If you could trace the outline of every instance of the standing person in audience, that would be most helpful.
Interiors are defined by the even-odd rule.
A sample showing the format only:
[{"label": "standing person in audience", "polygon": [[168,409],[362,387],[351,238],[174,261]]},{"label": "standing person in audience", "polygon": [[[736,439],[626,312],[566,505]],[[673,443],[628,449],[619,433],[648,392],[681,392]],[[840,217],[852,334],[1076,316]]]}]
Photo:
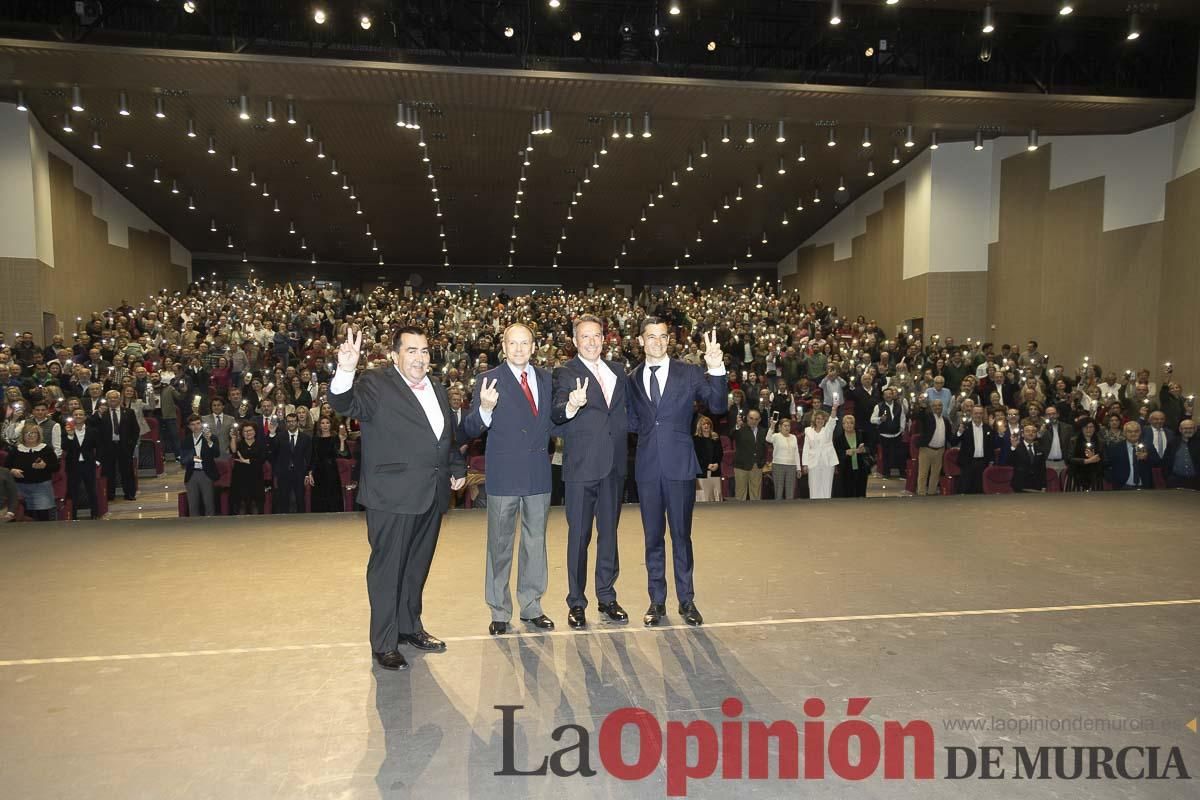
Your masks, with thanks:
[{"label": "standing person in audience", "polygon": [[768,443],[772,445],[771,473],[775,489],[776,500],[795,499],[797,473],[800,466],[800,456],[797,438],[792,432],[792,420],[788,418],[773,418],[770,430],[766,438]]},{"label": "standing person in audience", "polygon": [[269,437],[267,445],[275,487],[273,497],[273,514],[305,512],[305,488],[312,451],[311,436],[299,430],[297,415],[293,412],[286,415],[286,431],[277,431]]},{"label": "standing person in audience", "polygon": [[188,420],[189,434],[183,443],[181,455],[183,465],[189,517],[216,516],[213,483],[219,476],[215,461],[218,453],[211,424],[205,423],[199,415],[193,413]]},{"label": "standing person in audience", "polygon": [[230,515],[252,514],[263,515],[265,500],[265,482],[263,466],[269,457],[265,438],[258,435],[257,425],[245,421],[240,428],[240,437],[236,430],[230,432],[230,449],[233,462],[230,492]]},{"label": "standing person in audience", "polygon": [[0,467],[0,523],[12,522],[15,518],[20,496],[19,489],[15,479],[8,468]]},{"label": "standing person in audience", "polygon": [[833,447],[838,457],[838,469],[839,497],[865,497],[867,484],[873,458],[866,434],[857,429],[857,421],[854,415],[847,414],[842,417],[841,426],[833,431]]},{"label": "standing person in audience", "polygon": [[635,471],[644,535],[650,604],[642,622],[648,626],[659,625],[666,612],[666,529],[670,526],[673,574],[679,614],[688,625],[702,625],[703,618],[694,601],[694,555],[691,532],[695,498],[695,477],[700,468],[688,433],[697,401],[715,413],[725,413],[727,402],[727,379],[722,352],[714,330],[705,335],[704,368],[668,357],[671,335],[669,324],[651,315],[642,320],[638,340],[644,351],[644,361],[631,373],[630,429],[638,435]]},{"label": "standing person in audience", "polygon": [[160,436],[167,458],[179,461],[180,457],[179,407],[180,395],[175,381],[162,381],[160,395]]},{"label": "standing person in audience", "polygon": [[81,507],[88,507],[91,519],[100,519],[100,510],[97,495],[96,468],[99,464],[99,447],[100,433],[96,427],[88,425],[88,417],[82,408],[75,408],[66,423],[66,432],[62,441],[68,485],[68,495],[72,501],[72,518],[78,520]]},{"label": "standing person in audience", "polygon": [[1164,459],[1167,484],[1168,488],[1183,488],[1200,490],[1200,437],[1196,437],[1196,422],[1189,418],[1180,422],[1179,429],[1180,435],[1173,442]]},{"label": "standing person in audience", "polygon": [[903,433],[907,426],[906,412],[903,403],[898,399],[896,389],[890,385],[883,389],[883,399],[871,412],[870,422],[877,432],[882,452],[882,462],[879,466],[882,477],[890,477],[894,469],[903,473],[907,448],[902,438]]},{"label": "standing person in audience", "polygon": [[535,339],[526,324],[513,323],[502,332],[503,363],[479,376],[470,412],[461,423],[466,438],[476,438],[487,433],[485,482],[488,518],[484,598],[490,612],[489,635],[506,634],[514,611],[510,584],[519,515],[521,543],[518,572],[517,599],[520,621],[542,630],[554,630],[554,622],[543,612],[542,601],[548,582],[546,527],[551,495],[550,440],[557,427],[552,422],[552,375],[530,363]]},{"label": "standing person in audience", "polygon": [[211,414],[202,417],[201,421],[212,434],[213,443],[217,453],[216,458],[230,457],[231,453],[229,444],[231,440],[231,433],[236,427],[236,419],[232,414],[227,413],[224,400],[220,397],[214,396],[210,402]]},{"label": "standing person in audience", "polygon": [[1161,466],[1165,461],[1168,451],[1174,443],[1175,434],[1166,427],[1166,414],[1160,410],[1154,410],[1149,415],[1149,424],[1142,430],[1142,440],[1146,445],[1148,456],[1148,460],[1152,468]]},{"label": "standing person in audience", "polygon": [[766,431],[760,426],[761,416],[757,410],[749,410],[743,419],[739,417],[731,436],[734,446],[734,463],[735,499],[746,501],[757,501],[761,499],[762,470],[766,462]]},{"label": "standing person in audience", "polygon": [[1103,455],[1104,447],[1098,434],[1096,422],[1089,418],[1084,421],[1077,436],[1073,439],[1068,465],[1067,490],[1076,491],[1093,491],[1102,489],[1104,468]]},{"label": "standing person in audience", "polygon": [[1011,459],[1012,472],[1011,487],[1014,493],[1027,492],[1044,492],[1046,488],[1046,454],[1039,440],[1040,428],[1033,419],[1025,419],[1021,425],[1022,440],[1020,445],[1012,452]]},{"label": "standing person in audience", "polygon": [[42,429],[35,423],[29,420],[22,430],[20,442],[9,450],[6,466],[16,483],[27,514],[39,521],[50,521],[54,519],[57,506],[53,488],[53,477],[58,468],[59,461],[51,447],[42,440]]},{"label": "standing person in audience", "polygon": [[103,473],[107,481],[107,493],[109,501],[115,500],[116,486],[119,482],[126,500],[132,501],[136,499],[136,488],[133,458],[140,432],[135,414],[123,408],[119,392],[114,390],[106,393],[103,404],[98,404],[98,408],[88,425],[95,425],[100,433],[100,457]]},{"label": "standing person in audience", "polygon": [[567,554],[569,625],[573,628],[585,627],[588,551],[594,519],[597,544],[595,575],[598,610],[614,622],[627,622],[628,614],[618,603],[615,585],[619,572],[617,533],[621,508],[621,497],[627,471],[629,380],[620,362],[603,360],[604,332],[600,318],[584,314],[573,320],[572,333],[577,356],[554,371],[553,422],[560,426],[565,445],[563,471],[568,532]]},{"label": "standing person in audience", "polygon": [[983,489],[983,473],[994,460],[996,445],[991,427],[986,424],[984,409],[980,406],[973,406],[969,422],[960,425],[953,439],[958,448],[958,463],[960,471],[958,494],[981,494]]},{"label": "standing person in audience", "polygon": [[698,502],[720,502],[722,498],[722,480],[721,473],[723,454],[720,438],[713,429],[712,419],[704,415],[699,414],[693,438],[693,443],[699,466],[697,476]]},{"label": "standing person in audience", "polygon": [[1061,484],[1064,478],[1067,465],[1067,460],[1071,451],[1072,430],[1070,425],[1061,420],[1059,408],[1055,405],[1048,405],[1044,412],[1044,420],[1039,435],[1042,450],[1046,455],[1047,467],[1056,473]]},{"label": "standing person in audience", "polygon": [[[839,459],[833,444],[833,435],[836,423],[830,423],[831,416],[822,409],[813,412],[812,424],[805,430],[803,448],[801,457],[802,471],[808,477],[809,495],[811,499],[828,499],[832,497],[832,487],[835,472]],[[833,406],[831,415],[836,419],[838,406]]]},{"label": "standing person in audience", "polygon": [[944,451],[950,440],[951,433],[946,419],[943,415],[943,405],[941,399],[934,399],[929,402],[929,408],[919,415],[920,427],[918,442],[918,471],[916,491],[917,496],[926,496],[932,493],[936,494],[940,480]]},{"label": "standing person in audience", "polygon": [[50,415],[48,403],[44,400],[36,400],[32,406],[32,422],[42,430],[42,440],[52,447],[56,456],[61,457],[62,453],[62,438],[61,427]]},{"label": "standing person in audience", "polygon": [[333,420],[329,417],[322,417],[317,422],[316,435],[312,440],[312,455],[308,474],[305,479],[306,483],[311,489],[311,511],[316,512],[337,512],[345,510],[342,495],[342,487],[337,459],[349,459],[351,455],[348,443],[348,434],[344,425],[335,430]]},{"label": "standing person in audience", "polygon": [[1114,490],[1137,489],[1154,489],[1154,483],[1149,451],[1150,449],[1142,439],[1142,427],[1137,421],[1132,420],[1125,423],[1122,429],[1124,440],[1118,443],[1110,444],[1103,455],[1107,480]]}]

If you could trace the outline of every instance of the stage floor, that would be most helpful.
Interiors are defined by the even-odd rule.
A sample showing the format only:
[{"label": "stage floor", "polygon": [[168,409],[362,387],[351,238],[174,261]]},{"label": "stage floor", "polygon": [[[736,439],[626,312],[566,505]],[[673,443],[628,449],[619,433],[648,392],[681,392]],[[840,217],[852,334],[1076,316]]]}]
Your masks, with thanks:
[{"label": "stage floor", "polygon": [[[482,594],[486,516],[481,510],[448,516],[425,594],[425,627],[450,643],[446,653],[426,655],[407,649],[411,670],[397,673],[374,668],[367,642],[365,521],[358,515],[18,525],[0,527],[0,705],[0,795],[15,798],[369,798],[666,797],[667,756],[643,780],[621,781],[607,772],[600,756],[601,723],[615,709],[638,705],[665,723],[705,720],[719,726],[726,697],[744,701],[742,720],[805,722],[804,700],[824,699],[826,738],[846,716],[847,697],[872,697],[861,717],[882,735],[885,721],[928,720],[935,740],[933,780],[915,780],[910,756],[902,780],[884,780],[882,763],[865,781],[846,780],[827,765],[825,779],[776,780],[776,757],[767,780],[692,779],[687,796],[1179,798],[1195,793],[1182,780],[1013,780],[1017,746],[1159,747],[1160,774],[1173,745],[1191,775],[1200,774],[1200,736],[1186,726],[1200,711],[1199,496],[1188,492],[927,498],[698,506],[695,517],[697,603],[708,623],[700,629],[682,627],[671,596],[668,627],[648,631],[639,623],[647,602],[638,508],[622,510],[620,600],[632,617],[629,626],[601,625],[591,604],[586,632],[566,628],[565,521],[559,508],[550,517],[550,588],[544,606],[560,630],[489,638]],[[589,733],[591,777],[503,776],[504,728],[498,705],[515,706],[514,766],[525,771],[578,738],[577,731],[552,740],[554,728],[573,722]],[[949,747],[1003,747],[1004,780],[946,780]],[[1061,730],[1095,718],[1125,730]],[[625,760],[637,761],[633,727],[624,736]],[[1013,730],[1036,719],[1050,731]]]}]

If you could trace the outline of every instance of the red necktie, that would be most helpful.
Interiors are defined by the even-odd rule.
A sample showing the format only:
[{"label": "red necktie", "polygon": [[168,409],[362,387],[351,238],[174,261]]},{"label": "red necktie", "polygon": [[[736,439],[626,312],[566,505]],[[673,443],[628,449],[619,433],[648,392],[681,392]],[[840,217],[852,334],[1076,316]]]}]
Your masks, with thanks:
[{"label": "red necktie", "polygon": [[528,401],[534,416],[538,417],[538,409],[527,380],[527,373],[522,372],[520,378],[521,387]]}]

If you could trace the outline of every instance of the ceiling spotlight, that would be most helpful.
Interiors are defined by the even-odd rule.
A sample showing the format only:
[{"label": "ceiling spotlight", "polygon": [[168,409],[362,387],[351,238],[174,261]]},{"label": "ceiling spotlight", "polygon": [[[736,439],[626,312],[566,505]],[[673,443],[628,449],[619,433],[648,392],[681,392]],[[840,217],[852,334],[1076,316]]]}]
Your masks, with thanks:
[{"label": "ceiling spotlight", "polygon": [[703,242],[702,232],[698,229],[697,231],[696,238],[695,242],[699,243]]},{"label": "ceiling spotlight", "polygon": [[215,137],[210,134],[207,138],[207,145],[206,152],[209,154],[216,154],[215,141]]},{"label": "ceiling spotlight", "polygon": [[1073,6],[1070,0],[1063,0],[1062,4],[1058,12],[1060,16],[1068,16],[1073,13]]},{"label": "ceiling spotlight", "polygon": [[365,229],[364,236],[371,239],[372,235],[371,228],[368,222]]},{"label": "ceiling spotlight", "polygon": [[102,149],[101,139],[99,131],[94,131],[93,134],[91,147],[95,150],[99,150]]},{"label": "ceiling spotlight", "polygon": [[1128,41],[1133,41],[1140,38],[1140,16],[1137,12],[1133,12],[1130,16],[1129,29],[1126,37]]},{"label": "ceiling spotlight", "polygon": [[239,96],[239,110],[238,115],[240,120],[250,120],[249,105],[247,96],[243,94]]},{"label": "ceiling spotlight", "polygon": [[252,188],[257,186],[256,174],[254,170],[251,170],[249,184]]},{"label": "ceiling spotlight", "polygon": [[336,158],[332,158],[331,161],[331,170],[330,174],[335,176],[339,174]]},{"label": "ceiling spotlight", "polygon": [[16,109],[23,112],[28,110],[25,95],[23,90],[18,89],[17,94]]},{"label": "ceiling spotlight", "polygon": [[642,136],[644,138],[651,138],[652,135],[650,125],[650,114],[648,111],[644,113],[644,122]]},{"label": "ceiling spotlight", "polygon": [[995,17],[993,9],[989,2],[985,7],[983,17],[983,21],[981,29],[984,34],[989,34],[995,31]]},{"label": "ceiling spotlight", "polygon": [[242,259],[242,263],[247,263],[248,260],[246,251],[243,251],[241,261]]},{"label": "ceiling spotlight", "polygon": [[418,147],[422,148],[426,148],[427,144],[424,138],[423,130],[419,131]]},{"label": "ceiling spotlight", "polygon": [[838,188],[837,186],[837,191],[842,192],[846,191],[844,177],[839,177]]},{"label": "ceiling spotlight", "polygon": [[677,172],[674,170],[672,170],[671,185],[676,188],[679,184],[677,177]]},{"label": "ceiling spotlight", "polygon": [[514,240],[517,238],[517,234],[515,226],[511,229],[510,239]]},{"label": "ceiling spotlight", "polygon": [[768,239],[766,231],[764,230],[762,234],[761,242],[762,244],[766,244],[768,243]]},{"label": "ceiling spotlight", "polygon": [[714,209],[712,220],[713,224],[717,224],[719,223],[719,219],[717,210]]},{"label": "ceiling spotlight", "polygon": [[671,0],[669,7],[669,14],[673,16],[677,16],[681,13],[681,9],[678,0]]},{"label": "ceiling spotlight", "polygon": [[893,150],[892,164],[896,165],[900,163],[900,159],[897,147],[894,147]]},{"label": "ceiling spotlight", "polygon": [[317,24],[324,24],[328,18],[325,10],[319,6],[314,9],[312,17],[314,22]]},{"label": "ceiling spotlight", "polygon": [[728,122],[724,122],[722,128],[722,135],[720,141],[723,143],[730,143],[730,127]]},{"label": "ceiling spotlight", "polygon": [[935,130],[931,132],[931,137],[930,150],[936,150],[940,147],[939,143],[938,132]]},{"label": "ceiling spotlight", "polygon": [[690,172],[694,171],[693,156],[692,152],[689,150],[685,171]]},{"label": "ceiling spotlight", "polygon": [[197,8],[197,3],[193,0],[185,0],[182,5],[184,12],[188,14],[194,14]]},{"label": "ceiling spotlight", "polygon": [[317,264],[317,256],[314,251],[311,257],[311,264]]},{"label": "ceiling spotlight", "polygon": [[981,151],[984,149],[983,140],[983,133],[981,129],[977,131],[975,136],[974,151]]},{"label": "ceiling spotlight", "polygon": [[867,177],[874,177],[876,173],[873,165],[873,161],[868,161]]},{"label": "ceiling spotlight", "polygon": [[864,132],[862,143],[862,148],[870,148],[872,145],[870,131],[870,127],[865,127]]},{"label": "ceiling spotlight", "polygon": [[632,117],[628,116],[626,119],[626,131],[623,137],[627,139],[632,139],[634,135],[632,127]]},{"label": "ceiling spotlight", "polygon": [[836,128],[830,126],[828,138],[827,146],[831,147],[835,147],[837,143],[836,138]]},{"label": "ceiling spotlight", "polygon": [[366,14],[360,16],[359,22],[360,26],[363,30],[370,30],[372,26],[372,20],[370,16]]},{"label": "ceiling spotlight", "polygon": [[163,97],[160,95],[155,97],[155,108],[154,117],[161,119],[166,117],[165,110],[165,105]]},{"label": "ceiling spotlight", "polygon": [[273,99],[268,98],[266,102],[266,113],[265,120],[269,123],[276,123],[276,118],[274,112],[274,104]]},{"label": "ceiling spotlight", "polygon": [[786,169],[783,156],[780,156],[777,171],[780,176],[786,174]]},{"label": "ceiling spotlight", "polygon": [[655,196],[653,192],[651,192],[648,199],[648,207],[655,207]]},{"label": "ceiling spotlight", "polygon": [[841,0],[831,0],[831,7],[829,21],[829,25],[836,26],[842,22],[841,13]]},{"label": "ceiling spotlight", "polygon": [[214,218],[210,218],[210,232],[217,232],[217,226]]},{"label": "ceiling spotlight", "polygon": [[784,129],[784,122],[782,119],[778,121],[778,127],[776,141],[778,143],[784,143],[786,140]]},{"label": "ceiling spotlight", "polygon": [[77,113],[81,113],[85,110],[82,102],[81,89],[77,84],[72,87],[72,95],[71,110]]},{"label": "ceiling spotlight", "polygon": [[560,239],[565,241],[567,239],[567,235],[566,231],[565,226],[561,228],[561,230]]},{"label": "ceiling spotlight", "polygon": [[656,196],[660,199],[664,197],[664,194],[661,182],[657,187],[657,191]]},{"label": "ceiling spotlight", "polygon": [[1028,135],[1027,151],[1032,152],[1038,150],[1039,146],[1039,138],[1037,128],[1032,128]]},{"label": "ceiling spotlight", "polygon": [[819,191],[819,187],[814,187],[814,194],[813,201],[815,205],[821,203],[821,199]]},{"label": "ceiling spotlight", "polygon": [[294,101],[288,99],[287,104],[287,117],[286,121],[288,125],[293,125],[297,124]]},{"label": "ceiling spotlight", "polygon": [[806,161],[806,151],[805,146],[801,143],[797,159],[797,162],[802,163]]},{"label": "ceiling spotlight", "polygon": [[755,142],[754,131],[754,126],[752,121],[747,123],[747,133],[745,139],[745,143],[749,144],[753,144]]},{"label": "ceiling spotlight", "polygon": [[229,172],[237,172],[239,171],[236,154],[231,154]]},{"label": "ceiling spotlight", "polygon": [[314,142],[314,138],[313,129],[311,123],[306,123],[305,130],[305,135],[304,140],[306,143],[310,143]]},{"label": "ceiling spotlight", "polygon": [[176,180],[172,180],[171,193],[174,194],[180,194],[180,190],[178,184]]},{"label": "ceiling spotlight", "polygon": [[797,204],[795,210],[798,212],[802,212],[804,209],[803,205],[802,198],[798,198]]},{"label": "ceiling spotlight", "polygon": [[307,246],[306,239],[305,237],[301,237],[300,244],[300,249],[303,250],[308,250]]},{"label": "ceiling spotlight", "polygon": [[759,171],[756,176],[756,180],[755,189],[763,189],[763,183],[761,173],[761,171]]},{"label": "ceiling spotlight", "polygon": [[160,174],[158,168],[154,168],[153,173],[152,182],[156,184],[160,184],[161,182]]},{"label": "ceiling spotlight", "polygon": [[686,259],[690,259],[691,257],[689,248],[685,247],[684,254],[684,258]]},{"label": "ceiling spotlight", "polygon": [[130,110],[129,110],[127,93],[124,91],[120,91],[118,101],[118,114],[122,116],[130,116]]},{"label": "ceiling spotlight", "polygon": [[296,233],[296,229],[294,221],[290,221],[288,234],[295,235]]},{"label": "ceiling spotlight", "polygon": [[196,208],[193,197],[189,195],[188,200],[188,204],[187,206],[188,210],[192,211],[196,210]]},{"label": "ceiling spotlight", "polygon": [[906,134],[904,144],[905,148],[911,148],[915,146],[914,133],[913,126],[910,124],[906,126]]},{"label": "ceiling spotlight", "polygon": [[193,118],[189,118],[187,122],[186,135],[189,138],[196,138],[197,135]]},{"label": "ceiling spotlight", "polygon": [[782,217],[781,224],[785,226],[789,224],[789,220],[787,215],[785,211]]},{"label": "ceiling spotlight", "polygon": [[326,158],[326,154],[323,147],[323,140],[318,140],[317,144],[318,148],[316,155],[317,158],[322,159]]},{"label": "ceiling spotlight", "polygon": [[735,196],[735,201],[741,202],[743,198],[742,189],[741,185],[739,185]]},{"label": "ceiling spotlight", "polygon": [[616,117],[614,116],[612,120],[612,130],[609,138],[615,139],[619,139],[620,135],[618,129],[618,122]]},{"label": "ceiling spotlight", "polygon": [[629,240],[632,241],[636,241],[636,234],[635,229],[631,227],[630,230]]},{"label": "ceiling spotlight", "polygon": [[279,213],[282,211],[281,210],[278,199],[274,201],[273,212],[275,213]]},{"label": "ceiling spotlight", "polygon": [[227,235],[227,248],[233,249],[234,245],[231,235]]},{"label": "ceiling spotlight", "polygon": [[261,187],[261,195],[264,197],[269,197],[270,194],[267,181],[263,180]]},{"label": "ceiling spotlight", "polygon": [[134,168],[134,164],[132,158],[131,152],[127,150],[127,156],[125,162],[125,166],[128,168]]},{"label": "ceiling spotlight", "polygon": [[357,198],[356,189],[355,185],[351,184],[349,190],[349,196],[348,194],[349,199],[356,200]]},{"label": "ceiling spotlight", "polygon": [[729,210],[730,206],[728,195],[724,195],[722,207]]},{"label": "ceiling spotlight", "polygon": [[503,30],[503,35],[507,38],[512,38],[515,34],[515,30],[510,26],[506,26]]},{"label": "ceiling spotlight", "polygon": [[711,40],[706,44],[706,49],[710,52],[715,52],[717,48],[717,43],[715,40]]},{"label": "ceiling spotlight", "polygon": [[678,271],[679,267],[679,263],[678,260],[675,260],[673,269]]},{"label": "ceiling spotlight", "polygon": [[379,258],[377,263],[380,265],[384,265],[384,260],[382,254],[379,257]]},{"label": "ceiling spotlight", "polygon": [[575,42],[581,41],[583,37],[581,31],[575,30],[571,35],[571,39]]},{"label": "ceiling spotlight", "polygon": [[641,211],[640,216],[640,221],[642,222],[646,222],[647,220],[646,210],[644,207]]}]

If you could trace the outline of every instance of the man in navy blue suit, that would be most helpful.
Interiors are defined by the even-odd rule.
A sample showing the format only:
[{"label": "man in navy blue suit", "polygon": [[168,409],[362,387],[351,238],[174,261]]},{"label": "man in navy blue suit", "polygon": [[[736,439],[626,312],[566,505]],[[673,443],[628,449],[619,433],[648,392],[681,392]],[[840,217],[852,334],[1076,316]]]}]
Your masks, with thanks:
[{"label": "man in navy blue suit", "polygon": [[521,621],[545,630],[552,630],[555,624],[542,612],[541,601],[547,587],[546,523],[551,493],[551,471],[548,447],[552,431],[552,387],[550,373],[532,366],[533,334],[527,326],[519,323],[508,326],[502,336],[505,362],[479,376],[479,389],[462,424],[466,437],[475,438],[487,431],[485,484],[488,496],[487,560],[484,592],[491,614],[490,635],[505,634],[513,613],[510,579],[518,513],[521,520],[521,546],[517,593]]},{"label": "man in navy blue suit", "polygon": [[286,414],[286,431],[273,433],[268,438],[268,449],[276,491],[273,501],[273,513],[303,513],[305,509],[305,486],[311,459],[311,436],[298,429],[298,419],[295,413]]},{"label": "man in navy blue suit", "polygon": [[578,355],[554,371],[553,422],[560,426],[564,441],[563,474],[568,532],[568,624],[573,628],[584,628],[585,620],[588,550],[595,521],[597,540],[595,578],[598,609],[612,621],[625,622],[629,616],[617,602],[615,584],[619,571],[617,540],[621,495],[627,470],[628,398],[628,379],[621,364],[601,359],[605,336],[600,318],[584,314],[573,322],[573,339]]},{"label": "man in navy blue suit", "polygon": [[1106,479],[1115,490],[1130,489],[1154,489],[1150,450],[1141,439],[1142,433],[1140,424],[1131,420],[1122,427],[1125,441],[1108,445],[1104,460],[1106,467]]},{"label": "man in navy blue suit", "polygon": [[638,435],[635,469],[645,541],[650,605],[643,619],[645,626],[657,626],[666,614],[665,545],[666,523],[670,524],[675,585],[680,614],[689,625],[702,625],[703,619],[694,602],[691,526],[695,497],[695,476],[700,472],[692,438],[694,401],[701,400],[712,414],[723,414],[727,409],[727,382],[721,349],[714,330],[704,336],[707,375],[700,367],[666,357],[670,338],[669,325],[654,316],[642,320],[640,340],[646,359],[631,373],[630,426]]}]

